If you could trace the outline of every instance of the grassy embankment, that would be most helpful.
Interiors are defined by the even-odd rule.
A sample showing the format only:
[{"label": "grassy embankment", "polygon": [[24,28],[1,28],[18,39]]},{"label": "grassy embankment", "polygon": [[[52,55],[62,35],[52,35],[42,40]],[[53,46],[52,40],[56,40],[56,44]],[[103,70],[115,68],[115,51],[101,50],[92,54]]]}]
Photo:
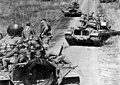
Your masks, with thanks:
[{"label": "grassy embankment", "polygon": [[[47,2],[39,0],[1,0],[0,3],[0,30],[1,30],[5,33],[6,33],[6,29],[8,25],[14,23],[14,22],[17,23],[22,24],[24,27],[25,23],[25,22],[30,21],[32,24],[32,29],[33,27],[38,34],[40,31],[40,21],[42,18],[46,18],[48,21],[48,23],[50,23],[52,27],[52,32],[53,30],[52,34],[55,35],[52,37],[58,37],[64,34],[60,33],[59,35],[59,32],[56,30],[62,29],[66,29],[69,21],[70,19],[71,18],[66,18],[64,17],[62,11],[61,13],[61,8],[62,8],[70,2],[70,0],[55,0],[47,1]],[[15,5],[14,2],[14,1],[15,1]],[[54,40],[56,40],[55,38]]]}]

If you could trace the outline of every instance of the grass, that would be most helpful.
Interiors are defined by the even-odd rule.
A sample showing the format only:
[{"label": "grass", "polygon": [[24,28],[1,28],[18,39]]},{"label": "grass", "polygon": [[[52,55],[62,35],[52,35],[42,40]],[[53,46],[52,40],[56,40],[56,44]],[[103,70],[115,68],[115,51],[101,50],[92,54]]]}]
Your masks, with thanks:
[{"label": "grass", "polygon": [[[0,27],[1,25],[0,30],[2,30],[5,34],[7,26],[10,24],[15,23],[13,22],[18,23],[24,26],[25,24],[25,22],[30,21],[32,24],[32,28],[34,28],[38,34],[39,30],[40,32],[40,21],[42,18],[46,18],[51,25],[53,29],[58,28],[59,28],[64,24],[64,23],[61,22],[65,21],[64,20],[63,13],[62,15],[61,8],[62,8],[70,2],[70,0],[57,0],[45,1],[47,2],[40,0],[15,0],[15,4],[14,5],[14,0],[0,0],[0,5],[2,8],[1,7],[0,18]],[[69,21],[69,19],[65,19],[66,22],[66,20]],[[58,25],[58,24],[62,24],[62,25]]]}]

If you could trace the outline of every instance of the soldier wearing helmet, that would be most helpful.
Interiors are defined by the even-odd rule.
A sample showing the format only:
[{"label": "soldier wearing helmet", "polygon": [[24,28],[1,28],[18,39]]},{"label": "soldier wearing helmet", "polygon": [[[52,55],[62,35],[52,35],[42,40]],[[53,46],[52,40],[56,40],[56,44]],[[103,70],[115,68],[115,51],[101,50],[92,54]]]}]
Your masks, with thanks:
[{"label": "soldier wearing helmet", "polygon": [[4,69],[3,71],[7,71],[8,70],[7,66],[8,68],[8,63],[12,63],[17,59],[13,60],[15,59],[11,56],[17,56],[14,54],[18,53],[19,50],[17,46],[16,47],[17,43],[20,43],[22,38],[22,36],[21,36],[23,28],[19,25],[17,24],[13,24],[9,26],[7,30],[8,35],[0,42],[1,43],[6,43],[5,46],[6,44],[6,48],[5,51],[6,49],[6,54],[2,57],[2,61]]},{"label": "soldier wearing helmet", "polygon": [[94,12],[93,12],[89,15],[88,20],[90,20],[94,19]]},{"label": "soldier wearing helmet", "polygon": [[4,45],[10,47],[11,47],[16,43],[20,41],[21,39],[22,30],[23,30],[22,26],[21,26],[17,24],[11,24],[13,25],[9,25],[7,29],[7,34],[2,40],[1,38],[0,45]]}]

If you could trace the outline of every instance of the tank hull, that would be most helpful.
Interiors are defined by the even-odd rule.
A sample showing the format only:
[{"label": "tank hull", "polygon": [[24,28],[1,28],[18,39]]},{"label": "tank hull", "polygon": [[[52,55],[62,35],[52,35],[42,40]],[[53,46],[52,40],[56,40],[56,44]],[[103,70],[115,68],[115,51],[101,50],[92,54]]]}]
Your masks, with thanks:
[{"label": "tank hull", "polygon": [[72,12],[64,12],[64,16],[67,17],[79,17],[83,14],[81,12],[75,13],[76,12],[70,13]]},{"label": "tank hull", "polygon": [[[0,85],[70,85],[68,84],[80,85],[80,79],[79,74],[76,73],[76,71],[74,71],[77,66],[73,67],[60,67],[60,71],[58,73],[59,77],[56,77],[54,73],[52,72],[55,70],[52,63],[51,65],[49,62],[40,60],[40,62],[37,61],[39,60],[35,60],[33,61],[32,61],[28,63],[20,63],[15,66],[13,66],[13,70],[10,72],[12,73],[8,73],[8,77],[6,80],[6,76],[3,74],[7,74],[6,73],[2,73],[2,75],[4,79],[3,81],[0,77]],[[1,74],[0,76],[1,78]],[[45,63],[46,62],[48,63]],[[69,80],[71,81],[68,81]]]},{"label": "tank hull", "polygon": [[100,0],[100,3],[109,3],[116,2],[118,0]]},{"label": "tank hull", "polygon": [[[40,59],[36,59],[26,64],[24,64],[22,63],[15,66],[13,68],[11,75],[11,80],[13,81],[14,85],[21,85],[19,84],[26,85],[34,85],[32,84],[37,85],[56,85],[57,79],[55,76],[53,71],[55,71],[54,66],[53,66],[47,61],[45,61]],[[45,65],[50,65],[49,68]]]},{"label": "tank hull", "polygon": [[103,44],[110,36],[110,34],[108,33],[102,33],[104,34],[100,34],[99,36],[89,36],[87,39],[83,37],[79,38],[76,39],[76,38],[71,35],[65,34],[65,38],[69,45],[91,45],[98,46]]}]

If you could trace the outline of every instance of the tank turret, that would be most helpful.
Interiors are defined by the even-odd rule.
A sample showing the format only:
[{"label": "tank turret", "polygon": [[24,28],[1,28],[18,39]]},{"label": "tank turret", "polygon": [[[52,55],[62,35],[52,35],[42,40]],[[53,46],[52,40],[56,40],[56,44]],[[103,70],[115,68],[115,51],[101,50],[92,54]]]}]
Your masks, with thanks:
[{"label": "tank turret", "polygon": [[[71,30],[71,28],[66,31],[68,32],[65,32],[65,38],[69,45],[90,45],[99,46],[101,45],[110,37],[111,33],[109,29],[106,29],[109,27],[107,27],[105,22],[103,23],[102,21],[102,25],[101,27],[101,23],[96,23],[98,22],[97,19],[91,19],[87,21],[84,20],[80,20],[81,26],[79,27],[75,27],[77,28],[73,27]],[[82,24],[86,23],[85,24],[85,25]]]},{"label": "tank turret", "polygon": [[78,2],[76,1],[74,1],[74,3],[73,1],[69,7],[66,7],[66,9],[61,10],[64,14],[65,17],[80,17],[82,15],[82,11],[81,10]]}]

